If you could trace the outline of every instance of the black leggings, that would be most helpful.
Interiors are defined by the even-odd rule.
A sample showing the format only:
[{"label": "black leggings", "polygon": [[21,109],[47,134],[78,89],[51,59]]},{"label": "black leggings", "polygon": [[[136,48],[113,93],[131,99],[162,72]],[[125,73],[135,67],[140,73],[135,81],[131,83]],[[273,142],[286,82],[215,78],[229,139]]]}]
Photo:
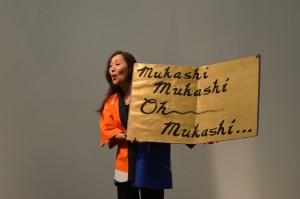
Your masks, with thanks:
[{"label": "black leggings", "polygon": [[[140,196],[141,194],[141,199],[163,199],[164,197],[164,189],[149,189],[132,187],[131,184],[132,183],[121,183],[117,184],[118,195],[118,199],[140,199]],[[139,191],[140,193],[139,195]]]}]

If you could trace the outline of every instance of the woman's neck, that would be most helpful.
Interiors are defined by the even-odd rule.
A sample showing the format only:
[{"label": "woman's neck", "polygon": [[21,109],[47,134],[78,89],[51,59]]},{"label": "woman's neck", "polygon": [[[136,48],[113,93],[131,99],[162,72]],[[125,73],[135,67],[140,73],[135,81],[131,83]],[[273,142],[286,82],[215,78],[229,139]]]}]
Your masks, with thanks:
[{"label": "woman's neck", "polygon": [[126,105],[128,105],[130,103],[131,91],[131,85],[129,84],[125,85],[124,84],[121,88],[123,92],[124,96],[124,100]]}]

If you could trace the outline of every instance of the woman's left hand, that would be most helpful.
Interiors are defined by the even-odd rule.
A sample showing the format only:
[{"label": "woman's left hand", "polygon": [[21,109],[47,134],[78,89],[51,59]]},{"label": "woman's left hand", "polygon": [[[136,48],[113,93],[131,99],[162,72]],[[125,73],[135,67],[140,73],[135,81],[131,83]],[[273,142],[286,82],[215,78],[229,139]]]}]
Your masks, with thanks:
[{"label": "woman's left hand", "polygon": [[[214,144],[215,142],[214,141],[210,141],[212,142],[204,143],[205,144]],[[217,141],[216,141],[217,144],[219,142]]]}]

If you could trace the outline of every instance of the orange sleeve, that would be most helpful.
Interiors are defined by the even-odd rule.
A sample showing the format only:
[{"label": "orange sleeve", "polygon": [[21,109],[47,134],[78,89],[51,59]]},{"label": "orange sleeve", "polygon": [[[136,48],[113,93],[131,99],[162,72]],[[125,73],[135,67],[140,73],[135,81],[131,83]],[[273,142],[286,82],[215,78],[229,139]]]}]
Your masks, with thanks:
[{"label": "orange sleeve", "polygon": [[110,97],[105,104],[104,108],[100,117],[100,129],[101,133],[100,146],[102,147],[106,144],[104,143],[108,143],[109,147],[109,148],[113,148],[117,143],[113,138],[119,133],[124,133],[124,131],[116,121],[116,120],[114,117],[114,112],[117,111],[118,113],[118,110],[114,110],[114,107],[118,107],[118,105],[116,106],[113,104],[119,102],[117,100],[113,101],[112,100]]}]

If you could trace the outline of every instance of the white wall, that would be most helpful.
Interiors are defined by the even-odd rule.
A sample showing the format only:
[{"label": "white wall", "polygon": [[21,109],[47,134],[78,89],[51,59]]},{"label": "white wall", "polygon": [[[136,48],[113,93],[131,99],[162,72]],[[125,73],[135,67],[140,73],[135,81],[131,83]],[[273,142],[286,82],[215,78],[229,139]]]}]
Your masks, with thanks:
[{"label": "white wall", "polygon": [[99,149],[98,115],[94,112],[101,102],[106,92],[107,86],[104,76],[106,59],[113,52],[119,49],[128,51],[135,55],[139,62],[185,65],[205,65],[257,54],[262,54],[259,136],[253,138],[222,142],[214,145],[198,145],[192,151],[183,145],[174,145],[172,150],[174,181],[174,189],[166,191],[166,198],[179,199],[183,198],[228,199],[283,199],[299,199],[300,191],[298,183],[300,179],[299,116],[299,68],[298,60],[300,53],[299,1],[219,0],[170,0],[160,1],[130,0],[126,1],[68,0],[0,0],[0,199],[47,199],[116,198],[116,191],[113,182],[113,173],[115,150]]}]

